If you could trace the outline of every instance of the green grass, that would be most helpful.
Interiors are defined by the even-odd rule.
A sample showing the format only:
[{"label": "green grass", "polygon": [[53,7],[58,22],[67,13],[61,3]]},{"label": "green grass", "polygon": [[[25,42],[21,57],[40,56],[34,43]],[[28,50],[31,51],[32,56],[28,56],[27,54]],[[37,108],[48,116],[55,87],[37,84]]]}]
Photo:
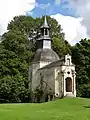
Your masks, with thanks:
[{"label": "green grass", "polygon": [[0,104],[0,120],[90,120],[90,99],[74,98],[65,98],[63,99],[62,99],[46,103],[36,104],[37,103],[33,104],[34,103],[30,104]]}]

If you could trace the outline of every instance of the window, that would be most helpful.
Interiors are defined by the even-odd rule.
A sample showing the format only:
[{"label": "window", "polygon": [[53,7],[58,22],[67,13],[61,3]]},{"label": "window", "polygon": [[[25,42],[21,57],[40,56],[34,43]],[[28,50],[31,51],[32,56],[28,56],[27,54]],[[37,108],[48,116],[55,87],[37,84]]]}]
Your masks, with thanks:
[{"label": "window", "polygon": [[45,35],[48,35],[47,30],[46,28],[45,31]]},{"label": "window", "polygon": [[66,92],[72,92],[72,79],[68,77],[66,79]]},{"label": "window", "polygon": [[44,30],[41,30],[42,36],[44,35]]},{"label": "window", "polygon": [[67,65],[70,65],[70,60],[71,59],[67,58]]}]

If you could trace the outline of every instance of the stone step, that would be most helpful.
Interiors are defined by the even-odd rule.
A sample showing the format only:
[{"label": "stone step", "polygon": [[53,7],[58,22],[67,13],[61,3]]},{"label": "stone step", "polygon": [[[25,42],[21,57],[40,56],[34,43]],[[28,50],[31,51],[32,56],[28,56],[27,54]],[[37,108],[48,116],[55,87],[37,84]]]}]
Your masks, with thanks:
[{"label": "stone step", "polygon": [[66,95],[66,97],[74,97],[74,94],[71,92],[67,92]]}]

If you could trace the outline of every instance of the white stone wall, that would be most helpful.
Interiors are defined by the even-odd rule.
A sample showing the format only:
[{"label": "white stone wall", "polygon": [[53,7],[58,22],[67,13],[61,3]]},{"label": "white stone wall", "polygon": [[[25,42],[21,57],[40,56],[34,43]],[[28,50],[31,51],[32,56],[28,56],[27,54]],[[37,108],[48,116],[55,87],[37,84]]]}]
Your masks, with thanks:
[{"label": "white stone wall", "polygon": [[32,90],[35,90],[36,88],[40,83],[40,74],[38,70],[39,69],[49,64],[49,62],[40,62],[32,64]]},{"label": "white stone wall", "polygon": [[36,63],[38,64],[33,64],[32,67],[32,91],[36,89],[36,85],[37,87],[39,83],[38,78],[38,72],[37,71],[40,67],[40,63]]},{"label": "white stone wall", "polygon": [[[68,95],[76,97],[76,81],[75,83],[76,79],[75,70],[75,66],[73,65],[71,60],[71,56],[69,54],[65,56],[65,65],[62,66],[63,79],[62,77],[63,81],[64,87],[64,96],[68,96],[66,95],[70,96]],[[72,92],[66,92],[66,78],[71,78],[72,82]]]},{"label": "white stone wall", "polygon": [[43,42],[43,50],[44,48],[47,49],[51,49],[51,41],[45,40]]},{"label": "white stone wall", "polygon": [[55,92],[55,69],[53,68],[49,68],[51,69],[45,69],[39,70],[39,74],[40,72],[43,77],[43,81],[44,85],[43,83],[44,86],[45,88],[47,84],[47,89],[50,90],[50,88],[53,93]]},{"label": "white stone wall", "polygon": [[55,69],[55,96],[58,97],[59,97],[60,93],[60,87],[59,78],[58,78],[60,70]]},{"label": "white stone wall", "polygon": [[56,67],[55,70],[55,96],[58,97],[62,97],[63,91],[63,83],[62,78],[61,67]]}]

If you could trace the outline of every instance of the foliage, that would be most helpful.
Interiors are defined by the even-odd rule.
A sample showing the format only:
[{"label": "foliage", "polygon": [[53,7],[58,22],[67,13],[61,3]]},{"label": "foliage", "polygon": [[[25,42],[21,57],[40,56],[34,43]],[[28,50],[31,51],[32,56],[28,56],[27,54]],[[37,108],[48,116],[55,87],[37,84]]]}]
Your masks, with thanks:
[{"label": "foliage", "polygon": [[0,80],[0,102],[12,102],[10,103],[14,102],[12,103],[21,102],[27,102],[29,98],[28,97],[28,93],[29,95],[28,90],[26,92],[25,83],[24,85],[25,80],[24,80],[23,76],[17,75],[13,76],[12,77],[10,76],[5,76],[1,79]]},{"label": "foliage", "polygon": [[0,101],[5,102],[28,102],[29,100],[30,99],[26,96],[29,94],[28,91],[28,65],[29,67],[28,61],[30,60],[30,56],[32,56],[32,52],[29,51],[27,47],[28,40],[24,35],[17,31],[9,31],[3,35],[3,40],[1,44],[0,45],[0,92]]},{"label": "foliage", "polygon": [[77,86],[77,95],[83,97],[89,97],[90,99],[90,39],[86,40],[88,39],[83,39],[79,42],[81,43],[78,43],[74,46],[72,48],[72,52],[73,62],[74,62],[76,66],[76,70],[77,76],[76,74]]},{"label": "foliage", "polygon": [[53,37],[53,42],[52,47],[53,49],[59,56],[61,58],[68,53],[71,54],[71,50],[70,49],[71,47],[67,41],[62,40],[61,41],[59,37]]},{"label": "foliage", "polygon": [[[19,16],[15,17],[14,18],[10,23],[8,26],[8,30],[17,30],[21,32],[29,38],[29,39],[33,41],[33,49],[34,47],[33,51],[36,51],[36,39],[40,36],[39,32],[40,34],[40,28],[44,20],[44,17],[40,18],[37,18],[35,19],[31,17],[27,16],[20,16],[18,17]],[[47,20],[50,27],[50,36],[52,40],[52,46],[53,50],[57,52],[60,57],[63,57],[65,54],[70,53],[71,53],[70,50],[70,44],[66,41],[64,37],[64,33],[62,32],[61,25],[59,25],[57,21],[54,19],[48,16],[47,15]]]}]

